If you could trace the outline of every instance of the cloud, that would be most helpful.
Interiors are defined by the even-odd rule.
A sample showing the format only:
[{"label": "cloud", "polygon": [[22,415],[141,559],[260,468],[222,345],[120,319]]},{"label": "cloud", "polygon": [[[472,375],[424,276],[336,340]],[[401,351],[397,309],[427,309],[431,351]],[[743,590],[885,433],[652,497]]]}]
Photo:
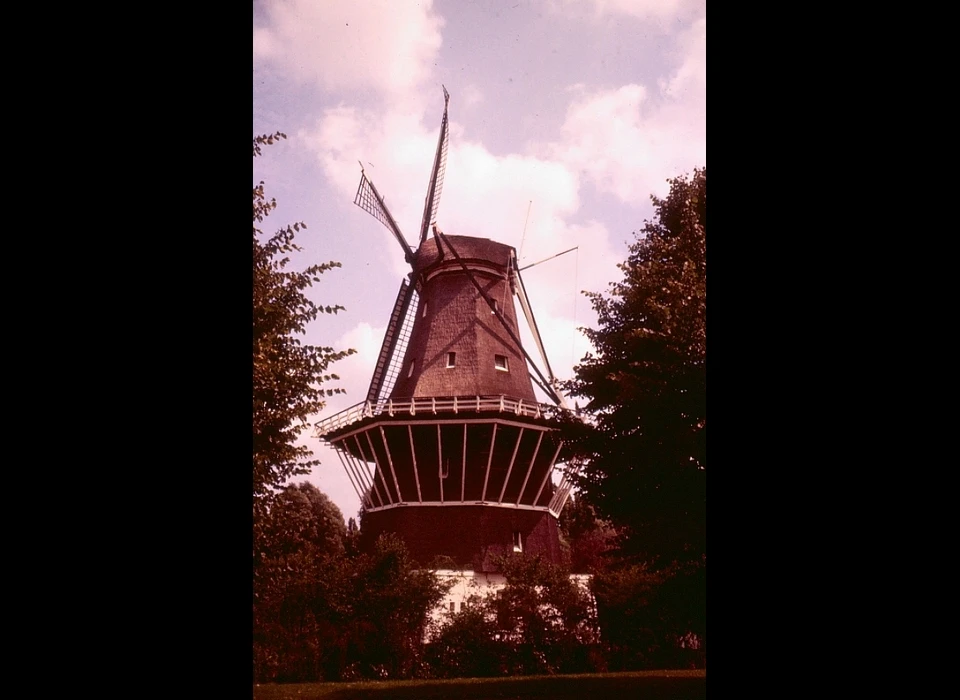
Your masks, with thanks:
[{"label": "cloud", "polygon": [[592,14],[594,18],[623,15],[629,16],[642,20],[652,20],[662,24],[667,20],[685,16],[690,10],[704,6],[706,0],[544,0],[544,4],[554,11],[566,14]]},{"label": "cloud", "polygon": [[337,362],[331,369],[342,379],[336,384],[342,389],[346,390],[346,394],[329,398],[323,413],[324,418],[365,400],[370,380],[381,346],[386,327],[375,327],[363,321],[338,338],[334,347],[343,349],[352,348],[356,353]]},{"label": "cloud", "polygon": [[583,173],[600,191],[612,193],[626,203],[643,204],[650,193],[665,194],[666,178],[678,175],[706,162],[706,147],[704,130],[706,102],[705,46],[706,42],[706,21],[702,18],[679,36],[675,52],[678,67],[653,90],[644,85],[632,84],[582,95],[569,106],[560,139],[549,146],[547,153]]},{"label": "cloud", "polygon": [[[454,121],[438,218],[439,228],[447,234],[487,237],[516,247],[522,266],[580,245],[582,250],[530,271],[540,287],[550,290],[544,302],[548,307],[577,293],[576,281],[588,290],[604,287],[617,261],[604,226],[596,222],[576,223],[572,221],[579,211],[581,182],[577,167],[554,158],[529,154],[495,155],[479,142],[463,139],[462,131]],[[327,110],[314,128],[299,135],[316,154],[328,179],[344,198],[353,198],[359,179],[359,158],[409,242],[415,248],[439,125],[425,127],[418,115],[401,107],[378,113],[342,106]],[[389,233],[383,231],[371,236],[371,245],[381,247],[395,264],[393,272],[397,280],[409,271]],[[369,217],[370,230],[381,226]]]},{"label": "cloud", "polygon": [[318,83],[322,88],[362,90],[371,88],[391,93],[403,92],[425,79],[442,42],[441,30],[444,20],[432,12],[432,0],[415,3],[386,0],[367,0],[361,3],[350,0],[264,0],[255,18],[254,37],[254,60],[270,64],[297,81]]},{"label": "cloud", "polygon": [[[670,58],[674,68],[663,79],[644,85],[633,83],[610,89],[596,89],[580,83],[567,92],[570,100],[561,131],[549,142],[529,145],[521,152],[496,154],[481,142],[466,138],[464,128],[453,118],[444,187],[437,225],[447,234],[487,237],[516,247],[522,267],[578,245],[579,249],[522,273],[557,376],[566,377],[589,346],[574,327],[595,325],[595,314],[580,290],[605,291],[610,281],[620,276],[616,269],[625,252],[612,244],[608,223],[580,218],[585,187],[611,194],[631,206],[632,212],[649,205],[650,193],[666,194],[666,180],[705,163],[705,18],[677,33]],[[342,104],[325,110],[313,128],[299,132],[303,143],[315,154],[328,181],[342,197],[352,199],[359,180],[358,159],[372,178],[410,244],[415,247],[442,111],[441,97],[425,105],[389,99],[372,111]],[[398,282],[409,270],[391,236],[372,218],[357,211],[358,221],[365,220],[363,234],[395,265],[391,273]],[[368,364],[349,373],[369,381],[381,337],[373,337]],[[614,232],[621,241],[638,222],[630,221]],[[366,384],[351,390],[353,403],[365,396]],[[344,340],[343,347],[357,347],[357,343]]]},{"label": "cloud", "polygon": [[467,85],[463,91],[462,101],[465,107],[470,107],[482,103],[484,99],[483,91],[476,85]]}]

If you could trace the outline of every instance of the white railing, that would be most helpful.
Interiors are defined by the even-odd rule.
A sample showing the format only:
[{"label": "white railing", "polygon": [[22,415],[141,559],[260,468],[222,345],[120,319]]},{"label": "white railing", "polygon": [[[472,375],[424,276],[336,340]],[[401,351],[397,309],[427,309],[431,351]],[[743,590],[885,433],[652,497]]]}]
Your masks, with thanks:
[{"label": "white railing", "polygon": [[315,424],[317,437],[321,437],[366,418],[377,416],[431,415],[441,413],[508,413],[519,416],[539,418],[548,417],[553,411],[572,411],[556,406],[502,396],[448,397],[429,397],[371,402],[361,402]]}]

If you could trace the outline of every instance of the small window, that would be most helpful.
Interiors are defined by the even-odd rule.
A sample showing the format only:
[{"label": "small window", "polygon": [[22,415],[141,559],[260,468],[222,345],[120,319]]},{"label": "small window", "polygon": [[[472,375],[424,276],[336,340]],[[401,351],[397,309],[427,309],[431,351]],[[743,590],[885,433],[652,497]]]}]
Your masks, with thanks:
[{"label": "small window", "polygon": [[456,352],[448,352],[447,357],[447,361],[446,368],[452,368],[456,366]]},{"label": "small window", "polygon": [[495,365],[496,369],[503,371],[508,371],[508,358],[503,355],[495,355]]},{"label": "small window", "polygon": [[412,360],[410,364],[410,365],[408,373],[408,378],[412,376],[414,372],[415,364],[415,360]]},{"label": "small window", "polygon": [[499,305],[497,301],[495,300],[491,300],[493,301],[493,305],[492,314],[495,314],[498,310],[499,312]]},{"label": "small window", "polygon": [[425,300],[423,303],[423,305],[422,318],[426,318],[427,314],[428,304]]},{"label": "small window", "polygon": [[513,552],[523,552],[522,543],[522,539],[521,534],[518,530],[513,533]]},{"label": "small window", "polygon": [[451,614],[455,612],[455,602],[451,601],[450,600],[449,606]]}]

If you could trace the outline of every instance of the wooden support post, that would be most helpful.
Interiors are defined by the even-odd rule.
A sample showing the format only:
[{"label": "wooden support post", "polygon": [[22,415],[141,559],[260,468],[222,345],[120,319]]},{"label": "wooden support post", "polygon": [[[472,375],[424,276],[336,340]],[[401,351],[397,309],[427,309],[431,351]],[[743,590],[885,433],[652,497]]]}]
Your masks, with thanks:
[{"label": "wooden support post", "polygon": [[444,477],[443,471],[442,452],[441,430],[439,424],[437,424],[438,454],[438,477],[440,492],[440,502],[443,503],[444,501],[443,485]]},{"label": "wooden support post", "polygon": [[[387,496],[387,500],[392,504],[394,503],[384,476],[382,470],[376,468],[373,473],[372,480],[376,487],[376,476],[379,474],[382,483]],[[354,438],[364,463],[368,464],[372,460],[367,460],[365,453],[359,440],[355,433]],[[367,468],[369,472],[369,467],[367,467]]]},{"label": "wooden support post", "polygon": [[558,456],[563,444],[563,440],[560,440],[556,450],[548,466],[546,473],[535,498],[532,503],[533,506],[536,506],[547,481],[552,474],[554,464]]},{"label": "wooden support post", "polygon": [[368,493],[377,497],[381,507],[385,505],[384,500],[377,487],[375,482],[370,479],[369,471],[364,467],[360,466],[360,460],[354,457],[352,453],[345,449],[344,453],[356,472],[358,478],[364,486]]},{"label": "wooden support post", "polygon": [[412,461],[414,470],[418,498],[418,502],[422,503],[423,502],[416,461],[414,441],[412,435],[412,426],[407,425],[410,444]]},{"label": "wooden support post", "polygon": [[481,499],[481,501],[485,501],[486,492],[492,460],[494,452],[494,446],[497,433],[497,424],[493,423],[493,431],[491,440],[485,479]]},{"label": "wooden support post", "polygon": [[[393,482],[394,482],[398,497],[398,502],[403,502],[402,494],[400,490],[388,444],[385,436],[385,432],[383,426],[379,426],[379,430],[391,471]],[[369,432],[367,432],[367,438],[372,450],[374,449],[369,437]]]},{"label": "wooden support post", "polygon": [[334,450],[340,460],[345,472],[346,472],[352,486],[357,494],[358,498],[365,506],[370,507],[370,504],[367,503],[367,499],[362,489],[359,488],[355,482],[354,476],[351,473],[349,468],[344,460],[340,450],[338,447],[334,446]]},{"label": "wooden support post", "polygon": [[498,500],[498,504],[502,503],[503,498],[512,470],[519,446],[524,433],[524,428],[521,428],[514,448],[508,469]]},{"label": "wooden support post", "polygon": [[466,458],[467,434],[467,424],[464,422],[463,443],[462,470],[461,491],[461,502],[465,501],[465,480]]},{"label": "wooden support post", "polygon": [[521,500],[537,457],[544,434],[544,431],[541,431],[532,457],[526,475],[515,505],[519,505]]}]

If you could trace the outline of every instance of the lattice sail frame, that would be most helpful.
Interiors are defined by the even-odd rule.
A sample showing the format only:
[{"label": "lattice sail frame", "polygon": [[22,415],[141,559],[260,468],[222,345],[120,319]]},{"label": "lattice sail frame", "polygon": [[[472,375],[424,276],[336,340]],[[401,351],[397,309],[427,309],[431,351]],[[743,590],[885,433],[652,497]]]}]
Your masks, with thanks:
[{"label": "lattice sail frame", "polygon": [[449,94],[444,86],[443,89],[445,103],[437,149],[426,196],[419,240],[421,246],[426,239],[430,228],[436,224],[437,216],[445,173],[449,138],[448,115]]},{"label": "lattice sail frame", "polygon": [[419,295],[415,287],[405,278],[401,284],[385,334],[371,380],[366,399],[369,402],[376,402],[389,397],[399,374],[419,305]]}]

